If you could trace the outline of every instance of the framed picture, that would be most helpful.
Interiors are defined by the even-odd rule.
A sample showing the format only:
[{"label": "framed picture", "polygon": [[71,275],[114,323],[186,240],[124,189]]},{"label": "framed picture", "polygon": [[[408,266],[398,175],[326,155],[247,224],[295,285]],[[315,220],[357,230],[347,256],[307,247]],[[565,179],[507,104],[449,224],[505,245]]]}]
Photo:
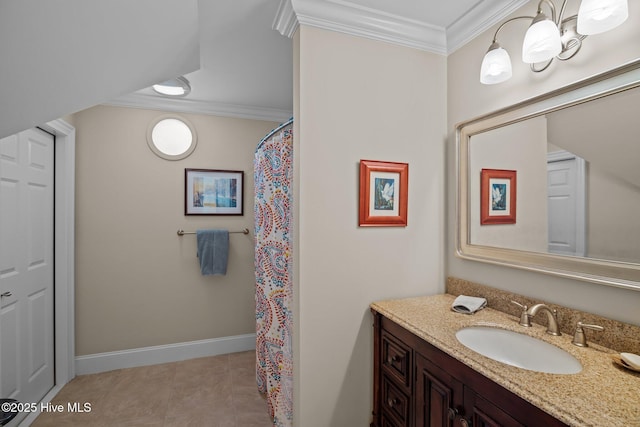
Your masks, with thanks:
[{"label": "framed picture", "polygon": [[360,165],[359,223],[360,226],[407,226],[408,181],[408,163],[402,163],[361,160]]},{"label": "framed picture", "polygon": [[185,215],[243,215],[243,185],[244,171],[239,171],[198,169],[185,169]]},{"label": "framed picture", "polygon": [[480,191],[481,203],[481,225],[494,224],[516,224],[516,198],[517,192],[516,171],[508,170],[482,169],[481,174],[481,187]]}]

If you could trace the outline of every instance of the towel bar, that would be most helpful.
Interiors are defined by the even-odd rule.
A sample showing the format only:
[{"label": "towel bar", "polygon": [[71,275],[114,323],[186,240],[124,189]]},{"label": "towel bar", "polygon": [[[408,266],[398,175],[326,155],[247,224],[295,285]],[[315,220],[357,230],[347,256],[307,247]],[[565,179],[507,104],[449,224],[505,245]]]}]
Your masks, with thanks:
[{"label": "towel bar", "polygon": [[[190,232],[180,229],[176,232],[178,236],[182,236],[186,234],[196,234],[196,232]],[[246,235],[249,234],[249,229],[246,228],[241,231],[232,231],[228,232],[231,234],[234,233],[236,234],[241,233]]]}]

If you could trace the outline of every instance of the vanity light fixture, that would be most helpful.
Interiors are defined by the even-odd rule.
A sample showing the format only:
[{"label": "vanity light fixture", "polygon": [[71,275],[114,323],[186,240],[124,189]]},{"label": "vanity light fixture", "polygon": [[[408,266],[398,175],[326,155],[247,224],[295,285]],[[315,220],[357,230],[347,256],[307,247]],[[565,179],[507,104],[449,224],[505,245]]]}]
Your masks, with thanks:
[{"label": "vanity light fixture", "polygon": [[[580,50],[583,40],[589,35],[598,34],[615,28],[623,23],[628,17],[628,0],[582,0],[577,14],[563,19],[567,1],[563,0],[560,12],[556,17],[556,6],[552,0],[539,0],[536,16],[520,16],[512,18],[502,23],[495,32],[493,41],[483,59],[481,67],[480,80],[482,84],[496,84],[508,80],[512,75],[511,61],[508,52],[497,43],[498,34],[506,24],[517,20],[528,19],[531,23],[524,37],[522,53],[522,62],[529,63],[532,72],[540,72],[546,70],[555,58],[562,60],[567,60],[573,57]],[[542,11],[543,4],[547,6],[551,13],[551,19]]]},{"label": "vanity light fixture", "polygon": [[173,97],[181,97],[185,96],[190,93],[191,87],[189,82],[184,76],[180,76],[173,79],[168,80],[161,83],[156,84],[152,86],[153,90],[162,95]]}]

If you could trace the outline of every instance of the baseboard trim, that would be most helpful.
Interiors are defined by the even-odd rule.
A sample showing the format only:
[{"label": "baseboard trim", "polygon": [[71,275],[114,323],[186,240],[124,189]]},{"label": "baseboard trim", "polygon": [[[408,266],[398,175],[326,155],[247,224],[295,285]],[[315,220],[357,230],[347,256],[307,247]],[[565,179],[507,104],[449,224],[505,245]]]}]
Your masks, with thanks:
[{"label": "baseboard trim", "polygon": [[120,369],[166,363],[198,358],[251,350],[255,349],[255,334],[241,335],[180,343],[110,352],[79,356],[75,358],[75,370],[77,375],[91,374]]}]

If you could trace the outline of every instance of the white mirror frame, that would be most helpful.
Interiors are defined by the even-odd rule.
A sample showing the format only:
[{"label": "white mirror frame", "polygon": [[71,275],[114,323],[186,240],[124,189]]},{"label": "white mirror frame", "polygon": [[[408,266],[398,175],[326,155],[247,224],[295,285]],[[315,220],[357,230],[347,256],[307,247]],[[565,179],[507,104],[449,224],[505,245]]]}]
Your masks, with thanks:
[{"label": "white mirror frame", "polygon": [[640,59],[610,71],[594,76],[540,96],[529,99],[514,105],[456,125],[457,192],[456,214],[457,218],[456,237],[456,255],[465,259],[507,266],[554,275],[640,291],[640,264],[533,252],[471,244],[470,227],[471,191],[469,187],[470,145],[472,136],[486,131],[522,121],[527,119],[640,86]]},{"label": "white mirror frame", "polygon": [[[152,152],[161,158],[172,161],[181,160],[191,155],[196,148],[197,144],[197,134],[194,126],[185,118],[174,114],[165,114],[154,119],[148,126],[146,136],[148,145]],[[191,144],[187,150],[182,153],[176,155],[168,154],[158,148],[153,140],[153,131],[157,124],[167,119],[171,119],[179,121],[186,125],[190,130],[192,138]]]}]

